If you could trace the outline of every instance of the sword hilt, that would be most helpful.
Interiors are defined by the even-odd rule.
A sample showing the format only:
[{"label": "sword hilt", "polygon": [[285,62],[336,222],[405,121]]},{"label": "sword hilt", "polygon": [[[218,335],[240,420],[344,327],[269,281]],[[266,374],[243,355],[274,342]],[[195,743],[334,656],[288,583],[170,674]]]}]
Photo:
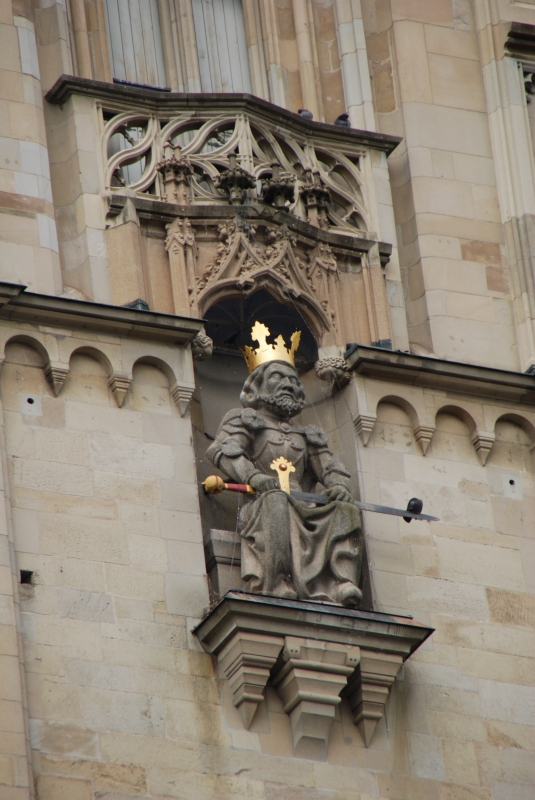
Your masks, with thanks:
[{"label": "sword hilt", "polygon": [[213,475],[207,477],[202,483],[205,493],[215,495],[220,494],[221,492],[226,490],[246,494],[256,494],[255,490],[248,484],[237,484],[225,482],[220,476]]}]

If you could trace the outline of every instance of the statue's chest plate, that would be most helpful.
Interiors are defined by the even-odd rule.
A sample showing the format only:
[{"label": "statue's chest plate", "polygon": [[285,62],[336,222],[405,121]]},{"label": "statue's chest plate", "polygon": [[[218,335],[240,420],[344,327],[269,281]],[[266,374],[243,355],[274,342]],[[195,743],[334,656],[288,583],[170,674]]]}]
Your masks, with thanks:
[{"label": "statue's chest plate", "polygon": [[258,432],[254,445],[253,459],[263,471],[269,472],[269,465],[273,459],[282,456],[293,463],[296,468],[296,476],[298,480],[304,468],[307,448],[305,436],[293,430],[291,425],[282,421]]}]

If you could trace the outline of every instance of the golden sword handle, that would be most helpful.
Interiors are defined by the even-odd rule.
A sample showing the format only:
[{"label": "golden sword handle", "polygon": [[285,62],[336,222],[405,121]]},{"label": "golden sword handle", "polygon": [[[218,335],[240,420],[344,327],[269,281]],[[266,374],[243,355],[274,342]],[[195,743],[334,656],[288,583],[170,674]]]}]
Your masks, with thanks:
[{"label": "golden sword handle", "polygon": [[290,473],[296,472],[296,470],[291,461],[289,461],[282,456],[272,461],[270,468],[277,472],[281,490],[290,495]]}]

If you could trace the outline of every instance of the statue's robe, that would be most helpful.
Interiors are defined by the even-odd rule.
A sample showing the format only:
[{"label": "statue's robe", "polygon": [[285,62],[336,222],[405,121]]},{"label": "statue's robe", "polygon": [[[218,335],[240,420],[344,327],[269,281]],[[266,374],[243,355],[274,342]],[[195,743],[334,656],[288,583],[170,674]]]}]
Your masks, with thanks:
[{"label": "statue's robe", "polygon": [[[351,503],[336,501],[317,507],[296,500],[281,490],[270,490],[246,501],[240,513],[242,577],[250,591],[289,598],[308,599],[357,606],[362,596],[358,586],[362,559],[361,518],[359,509]],[[207,457],[231,481],[247,483],[258,473],[277,478],[277,473],[269,467],[273,460],[282,456],[293,463],[295,470],[290,477],[290,489],[313,493],[318,482],[327,488],[337,485],[348,487],[349,474],[329,449],[326,433],[318,426],[302,426],[291,420],[285,421],[246,407],[232,410],[224,417],[215,440],[208,449]]]}]

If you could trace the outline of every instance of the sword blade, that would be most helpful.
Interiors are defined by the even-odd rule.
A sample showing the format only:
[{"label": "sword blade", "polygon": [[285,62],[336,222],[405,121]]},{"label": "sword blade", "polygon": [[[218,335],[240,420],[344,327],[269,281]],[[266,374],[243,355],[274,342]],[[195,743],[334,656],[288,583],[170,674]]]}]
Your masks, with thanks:
[{"label": "sword blade", "polygon": [[[404,518],[428,521],[440,521],[436,517],[424,514],[418,514],[412,513],[406,510],[390,507],[362,502],[353,500],[352,502],[361,510],[366,511],[404,517]],[[291,496],[298,500],[306,502],[312,502],[318,505],[324,505],[329,502],[327,497],[324,495],[291,490]]]}]

